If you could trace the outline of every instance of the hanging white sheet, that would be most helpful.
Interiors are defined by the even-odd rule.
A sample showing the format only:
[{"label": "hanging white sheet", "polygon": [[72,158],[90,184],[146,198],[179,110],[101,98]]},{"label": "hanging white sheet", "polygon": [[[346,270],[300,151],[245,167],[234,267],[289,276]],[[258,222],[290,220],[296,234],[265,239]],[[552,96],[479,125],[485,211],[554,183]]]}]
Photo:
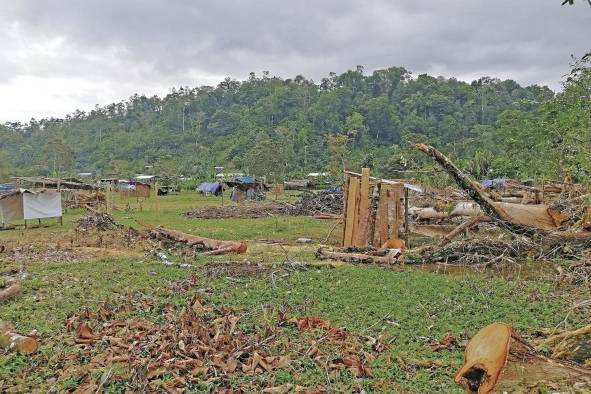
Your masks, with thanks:
[{"label": "hanging white sheet", "polygon": [[23,199],[23,211],[25,220],[58,217],[62,217],[62,208],[61,193],[56,191],[46,191],[39,193],[25,193],[22,195]]}]

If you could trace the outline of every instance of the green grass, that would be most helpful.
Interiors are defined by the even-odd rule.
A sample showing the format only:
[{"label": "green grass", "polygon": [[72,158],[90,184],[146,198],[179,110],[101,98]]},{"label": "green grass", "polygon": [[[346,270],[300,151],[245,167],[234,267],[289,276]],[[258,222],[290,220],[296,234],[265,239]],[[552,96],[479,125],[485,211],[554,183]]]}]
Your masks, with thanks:
[{"label": "green grass", "polygon": [[[24,392],[37,388],[46,391],[54,382],[58,391],[72,390],[78,384],[76,379],[55,376],[60,364],[51,357],[60,354],[76,354],[76,347],[65,344],[65,339],[72,336],[64,331],[65,317],[86,307],[97,308],[102,300],[123,302],[127,294],[134,293],[153,299],[157,306],[153,312],[137,312],[141,316],[154,321],[162,318],[161,307],[170,301],[178,311],[199,288],[209,288],[211,292],[201,293],[207,302],[236,309],[244,328],[262,326],[263,316],[274,317],[279,309],[287,309],[289,316],[316,315],[357,334],[375,336],[382,329],[395,339],[390,348],[372,362],[373,378],[356,379],[346,371],[337,374],[330,383],[333,392],[351,392],[363,389],[367,392],[461,392],[453,383],[452,377],[462,361],[462,348],[432,352],[426,344],[429,339],[441,339],[448,331],[458,338],[468,338],[484,325],[499,321],[511,324],[526,338],[540,328],[553,327],[560,323],[573,303],[591,297],[589,288],[568,287],[534,275],[504,277],[492,271],[445,274],[423,270],[419,267],[384,267],[353,265],[322,265],[313,258],[314,246],[268,246],[249,242],[249,254],[240,256],[198,257],[193,269],[165,266],[151,257],[96,258],[75,262],[25,262],[29,277],[23,282],[24,290],[14,300],[0,304],[0,319],[13,323],[21,334],[37,329],[42,339],[42,350],[31,357],[0,351],[0,385],[17,382]],[[293,240],[301,235],[323,240],[333,223],[310,218],[199,220],[186,218],[180,214],[191,207],[217,203],[217,199],[208,199],[187,193],[160,198],[160,219],[155,217],[154,209],[144,202],[141,213],[137,205],[115,213],[116,221],[126,224],[145,222],[152,225],[158,224],[214,238],[255,240],[260,238]],[[304,355],[294,360],[296,367],[263,374],[255,377],[262,385],[290,383],[313,387],[326,385],[325,371]],[[207,277],[201,267],[213,260],[262,262],[273,272],[253,277]],[[28,240],[56,236],[72,228],[73,221],[83,213],[74,210],[66,215],[63,229],[55,226],[31,230],[0,232],[5,239],[25,233]],[[177,294],[170,291],[169,286],[194,274],[199,278],[197,285],[185,293]],[[282,265],[285,260],[307,261],[314,264],[306,271],[293,271]],[[294,347],[307,345],[311,336],[286,329]],[[122,392],[126,383],[112,379],[104,385],[107,392]],[[425,368],[417,366],[417,361],[443,361],[443,367]],[[579,325],[587,316],[575,312],[569,323]],[[249,377],[236,375],[231,382],[237,387]],[[214,389],[205,383],[197,392],[207,392]],[[0,259],[0,267],[10,262]]]},{"label": "green grass", "polygon": [[[217,219],[199,220],[186,217],[181,214],[194,208],[217,205],[221,205],[221,198],[212,196],[205,197],[193,192],[182,191],[182,193],[165,196],[143,199],[115,197],[114,203],[119,209],[113,211],[113,216],[118,223],[140,229],[145,225],[150,226],[155,226],[159,225],[206,237],[225,240],[250,240],[265,239],[294,240],[303,236],[309,237],[320,241],[324,240],[333,225],[332,221],[314,219],[307,217],[294,217],[282,216],[254,219]],[[37,236],[58,234],[75,227],[75,221],[87,212],[81,209],[71,209],[64,213],[62,227],[58,224],[56,219],[46,219],[42,222],[49,227],[0,231],[0,239],[5,238],[25,237],[34,240]],[[293,200],[298,194],[288,194],[281,196],[280,200]],[[224,198],[224,205],[235,205],[226,194]],[[335,230],[332,241],[337,241],[339,232]]]}]

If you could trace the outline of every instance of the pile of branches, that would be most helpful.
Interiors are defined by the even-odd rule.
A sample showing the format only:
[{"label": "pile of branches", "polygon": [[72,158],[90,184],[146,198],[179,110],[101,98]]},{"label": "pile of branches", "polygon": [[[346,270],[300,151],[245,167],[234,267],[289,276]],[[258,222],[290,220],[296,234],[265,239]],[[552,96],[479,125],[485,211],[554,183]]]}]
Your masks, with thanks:
[{"label": "pile of branches", "polygon": [[[292,357],[306,357],[328,374],[335,374],[342,369],[347,369],[356,377],[371,376],[370,361],[387,348],[385,331],[368,343],[368,338],[350,333],[344,329],[333,327],[330,322],[313,316],[289,317],[280,312],[273,326],[268,321],[263,329],[251,327],[245,329],[238,324],[241,318],[230,308],[219,308],[205,303],[195,294],[179,313],[174,313],[172,304],[168,304],[160,314],[164,315],[163,323],[156,323],[140,318],[120,319],[122,315],[155,312],[154,300],[129,296],[127,302],[118,308],[105,303],[95,312],[87,309],[66,319],[66,330],[70,333],[68,342],[80,346],[77,352],[60,356],[61,369],[58,373],[61,379],[75,379],[80,382],[78,389],[87,392],[100,392],[106,380],[123,382],[135,392],[178,392],[184,390],[195,390],[203,383],[215,384],[220,392],[232,392],[232,375],[255,376],[298,364]],[[289,392],[291,388],[298,392],[322,392],[303,387],[293,387],[280,391],[280,387],[260,387],[271,380],[250,378],[242,387],[254,392]],[[295,327],[299,331],[310,331],[312,335],[302,336],[304,343],[297,344],[292,335],[282,336],[283,327]],[[325,353],[321,344],[336,345],[340,354],[335,358],[333,352]],[[106,377],[103,372],[105,366],[122,366],[113,370],[120,371]]]},{"label": "pile of branches", "polygon": [[96,230],[101,231],[116,230],[122,227],[121,225],[117,224],[112,216],[106,213],[96,212],[90,212],[89,214],[77,220],[77,227],[83,230]]},{"label": "pile of branches", "polygon": [[300,216],[331,215],[338,215],[342,214],[343,206],[343,193],[339,192],[321,191],[319,192],[305,191],[300,200],[296,202],[287,209],[288,214],[294,216]]},{"label": "pile of branches", "polygon": [[584,203],[583,198],[586,196],[579,196],[579,197],[567,199],[568,198],[559,198],[552,202],[550,206],[552,208],[563,213],[568,219],[562,223],[562,227],[574,227],[579,225],[584,228],[591,225],[587,220],[588,212],[591,208]]},{"label": "pile of branches", "polygon": [[64,201],[64,206],[69,209],[80,208],[85,208],[89,206],[93,208],[97,208],[98,206],[106,203],[106,197],[104,193],[96,191],[97,192],[86,192],[74,191],[68,199]]},{"label": "pile of branches", "polygon": [[424,263],[439,263],[469,265],[482,265],[486,266],[501,263],[512,263],[525,258],[534,253],[535,245],[523,238],[510,241],[499,239],[477,238],[470,238],[454,241],[440,248],[425,248],[414,253],[411,252],[405,253],[399,258],[399,262],[411,264]]},{"label": "pile of branches", "polygon": [[209,219],[242,218],[259,218],[282,215],[286,215],[286,208],[283,204],[269,203],[261,203],[245,202],[239,205],[213,206],[198,208],[192,210],[184,213],[184,215],[190,218]]}]

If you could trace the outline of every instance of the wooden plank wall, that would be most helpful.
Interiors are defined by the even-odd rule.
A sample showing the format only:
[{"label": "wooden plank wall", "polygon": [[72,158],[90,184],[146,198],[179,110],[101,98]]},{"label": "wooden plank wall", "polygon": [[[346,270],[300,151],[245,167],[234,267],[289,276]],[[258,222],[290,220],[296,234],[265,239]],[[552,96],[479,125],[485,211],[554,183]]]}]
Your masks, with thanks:
[{"label": "wooden plank wall", "polygon": [[403,215],[402,201],[404,194],[403,184],[384,183],[378,180],[374,182],[370,182],[370,173],[368,168],[363,168],[361,176],[347,175],[345,180],[343,201],[344,205],[343,247],[354,246],[359,247],[372,246],[380,248],[386,245],[400,245],[399,230]]}]

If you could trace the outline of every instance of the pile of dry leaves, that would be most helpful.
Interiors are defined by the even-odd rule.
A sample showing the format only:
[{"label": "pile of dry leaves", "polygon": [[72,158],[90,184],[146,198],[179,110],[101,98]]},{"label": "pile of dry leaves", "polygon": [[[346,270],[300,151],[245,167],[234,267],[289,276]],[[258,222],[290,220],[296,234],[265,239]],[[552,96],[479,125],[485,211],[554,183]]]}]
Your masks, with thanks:
[{"label": "pile of dry leaves", "polygon": [[[135,391],[159,391],[176,392],[183,389],[193,389],[202,384],[213,384],[222,392],[232,392],[232,377],[264,374],[280,369],[298,369],[301,357],[310,358],[321,368],[332,374],[347,368],[355,377],[368,377],[372,375],[370,363],[386,346],[384,333],[370,340],[332,326],[328,321],[315,317],[301,317],[289,318],[281,312],[275,324],[266,323],[264,328],[239,327],[240,317],[232,309],[220,308],[204,304],[196,294],[179,313],[175,313],[172,305],[164,305],[164,323],[157,323],[138,318],[123,320],[117,318],[138,309],[145,312],[153,311],[154,305],[150,300],[129,299],[125,306],[116,308],[105,303],[95,312],[86,310],[67,319],[66,326],[69,342],[80,346],[79,352],[70,354],[58,361],[64,365],[59,372],[60,378],[74,377],[80,381],[80,389],[98,391],[108,380],[124,382]],[[325,392],[323,388],[308,388],[290,385],[272,386],[272,379],[258,380],[252,379],[249,388],[240,383],[242,389],[276,393],[291,391],[313,393]],[[307,331],[300,341],[293,341],[283,331],[294,326],[300,332]],[[326,346],[338,347],[340,354],[338,358],[324,354]],[[106,379],[104,370],[112,371]]]}]

